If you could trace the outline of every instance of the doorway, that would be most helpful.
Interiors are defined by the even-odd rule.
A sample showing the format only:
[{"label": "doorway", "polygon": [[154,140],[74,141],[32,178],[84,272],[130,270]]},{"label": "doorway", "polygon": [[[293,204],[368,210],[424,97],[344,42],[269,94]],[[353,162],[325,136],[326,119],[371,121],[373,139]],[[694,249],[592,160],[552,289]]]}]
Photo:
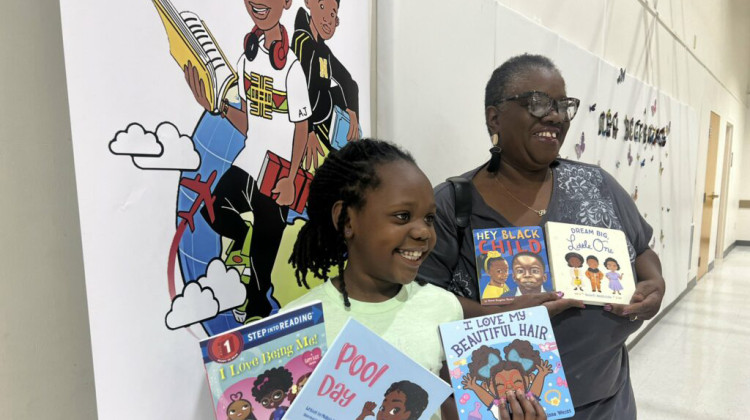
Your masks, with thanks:
[{"label": "doorway", "polygon": [[724,152],[720,195],[719,200],[719,219],[717,237],[716,252],[715,257],[718,259],[723,259],[725,250],[726,216],[728,204],[728,195],[729,183],[733,161],[732,143],[733,135],[733,125],[727,121],[725,133],[725,143]]},{"label": "doorway", "polygon": [[713,201],[720,196],[715,191],[715,183],[718,149],[718,145],[720,122],[720,116],[711,111],[709,129],[709,140],[707,153],[705,183],[703,199],[703,204],[699,251],[698,269],[697,278],[699,279],[707,273],[708,269],[708,265],[713,209]]}]

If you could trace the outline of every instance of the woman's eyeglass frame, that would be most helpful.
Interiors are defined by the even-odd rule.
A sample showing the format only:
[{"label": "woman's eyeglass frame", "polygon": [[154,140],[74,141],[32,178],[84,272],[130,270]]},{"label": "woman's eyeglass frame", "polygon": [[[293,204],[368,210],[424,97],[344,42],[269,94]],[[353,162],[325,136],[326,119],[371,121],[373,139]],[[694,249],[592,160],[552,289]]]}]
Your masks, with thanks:
[{"label": "woman's eyeglass frame", "polygon": [[526,107],[528,112],[533,116],[537,118],[542,118],[548,115],[555,108],[558,114],[562,116],[564,122],[568,122],[572,120],[577,113],[580,103],[579,99],[570,97],[566,97],[559,100],[555,100],[545,93],[540,91],[529,91],[505,98],[499,100],[496,105],[509,101],[527,100]]}]

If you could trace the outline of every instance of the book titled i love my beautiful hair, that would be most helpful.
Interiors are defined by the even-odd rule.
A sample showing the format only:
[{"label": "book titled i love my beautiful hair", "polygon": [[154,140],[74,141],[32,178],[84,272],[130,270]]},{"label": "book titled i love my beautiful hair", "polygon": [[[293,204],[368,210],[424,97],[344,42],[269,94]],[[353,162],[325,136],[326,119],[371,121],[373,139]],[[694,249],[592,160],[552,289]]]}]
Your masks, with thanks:
[{"label": "book titled i love my beautiful hair", "polygon": [[537,399],[545,411],[548,419],[560,419],[572,417],[575,412],[547,309],[543,305],[530,308],[441,324],[440,330],[460,420],[499,419],[501,410],[509,410],[509,405],[500,400],[508,390],[521,390]]}]

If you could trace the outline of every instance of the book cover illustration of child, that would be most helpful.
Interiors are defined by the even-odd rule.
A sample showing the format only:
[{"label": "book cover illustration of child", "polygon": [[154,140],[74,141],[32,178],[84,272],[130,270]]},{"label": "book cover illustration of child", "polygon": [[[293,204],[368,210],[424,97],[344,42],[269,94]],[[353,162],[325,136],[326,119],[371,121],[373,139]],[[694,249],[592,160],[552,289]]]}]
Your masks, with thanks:
[{"label": "book cover illustration of child", "polygon": [[620,269],[619,263],[615,259],[610,257],[604,260],[604,265],[609,271],[604,275],[609,281],[608,287],[612,291],[612,295],[613,294],[617,293],[619,296],[624,288],[621,282],[623,275],[622,273],[617,273]]},{"label": "book cover illustration of child", "polygon": [[276,367],[264,372],[255,379],[252,391],[256,402],[260,403],[262,407],[272,410],[268,420],[279,420],[283,417],[289,407],[282,404],[286,398],[293,384],[292,373],[284,367]]},{"label": "book cover illustration of child", "polygon": [[230,400],[232,401],[227,408],[226,412],[227,416],[227,420],[258,420],[253,414],[253,409],[251,403],[247,400],[243,399],[242,391],[237,393],[230,395]]},{"label": "book cover illustration of child", "polygon": [[586,261],[588,268],[585,273],[590,282],[592,292],[601,293],[601,282],[604,276],[604,275],[599,269],[599,262],[597,257],[593,255],[589,255],[586,259]]},{"label": "book cover illustration of child", "polygon": [[282,418],[295,397],[303,387],[314,369],[320,362],[327,348],[321,303],[317,302],[289,312],[283,313],[202,341],[201,346],[217,420],[278,420]]},{"label": "book cover illustration of child", "polygon": [[[426,420],[439,410],[441,404],[451,394],[451,387],[440,378],[414,361],[354,319],[350,318],[332,344],[323,359],[313,372],[306,384],[286,413],[287,418],[319,420],[332,419],[382,420]],[[376,402],[382,400],[379,408]]]},{"label": "book cover illustration of child", "polygon": [[[393,383],[386,391],[381,406],[377,413],[376,420],[414,420],[419,419],[427,406],[429,401],[429,395],[423,388],[416,384],[406,380]],[[364,420],[370,416],[374,416],[377,403],[369,401],[365,403],[360,416],[355,420]]]},{"label": "book cover illustration of child", "polygon": [[483,305],[507,304],[513,301],[514,297],[526,294],[540,293],[553,290],[542,227],[537,226],[522,227],[479,229],[474,229],[473,234],[477,272],[481,301]]},{"label": "book cover illustration of child", "polygon": [[460,419],[501,419],[501,410],[507,410],[506,391],[519,390],[540,403],[549,419],[571,418],[574,414],[573,405],[547,310],[540,306],[532,308],[442,324],[440,327]]},{"label": "book cover illustration of child", "polygon": [[489,251],[486,255],[485,261],[483,265],[484,271],[490,278],[489,283],[486,285],[482,294],[482,299],[487,300],[501,297],[510,292],[510,289],[506,282],[507,282],[509,271],[508,263],[498,251]]},{"label": "book cover illustration of child", "polygon": [[566,297],[582,300],[585,304],[602,305],[609,303],[627,304],[635,291],[635,280],[629,248],[624,232],[618,230],[552,222],[548,222],[545,227],[550,266],[553,276],[555,290],[564,292]]},{"label": "book cover illustration of child", "polygon": [[565,259],[568,264],[570,271],[571,283],[573,287],[573,290],[583,291],[583,280],[582,282],[583,272],[582,266],[583,262],[583,257],[579,254],[574,252],[570,252],[565,255]]}]

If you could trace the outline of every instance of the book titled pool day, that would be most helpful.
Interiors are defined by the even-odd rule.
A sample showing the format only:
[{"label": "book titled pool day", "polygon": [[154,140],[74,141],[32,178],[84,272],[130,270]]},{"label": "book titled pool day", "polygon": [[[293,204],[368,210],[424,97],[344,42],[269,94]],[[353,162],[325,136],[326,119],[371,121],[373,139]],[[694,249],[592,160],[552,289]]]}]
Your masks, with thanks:
[{"label": "book titled pool day", "polygon": [[[324,357],[286,414],[288,419],[335,420],[376,420],[388,413],[388,418],[400,418],[414,420],[426,420],[431,418],[451,392],[451,387],[431,372],[424,368],[380,337],[355,320],[350,318],[332,344]],[[398,417],[390,417],[397,413]]]},{"label": "book titled pool day", "polygon": [[201,341],[200,344],[217,420],[248,420],[272,418],[281,418],[305,385],[313,370],[320,362],[327,348],[322,305],[319,301],[309,305],[261,320]]},{"label": "book titled pool day", "polygon": [[499,419],[501,410],[510,410],[507,404],[500,404],[500,399],[509,390],[522,390],[533,395],[545,410],[548,419],[562,419],[572,417],[575,411],[547,310],[543,305],[525,309],[441,324],[440,330],[460,420]]}]

